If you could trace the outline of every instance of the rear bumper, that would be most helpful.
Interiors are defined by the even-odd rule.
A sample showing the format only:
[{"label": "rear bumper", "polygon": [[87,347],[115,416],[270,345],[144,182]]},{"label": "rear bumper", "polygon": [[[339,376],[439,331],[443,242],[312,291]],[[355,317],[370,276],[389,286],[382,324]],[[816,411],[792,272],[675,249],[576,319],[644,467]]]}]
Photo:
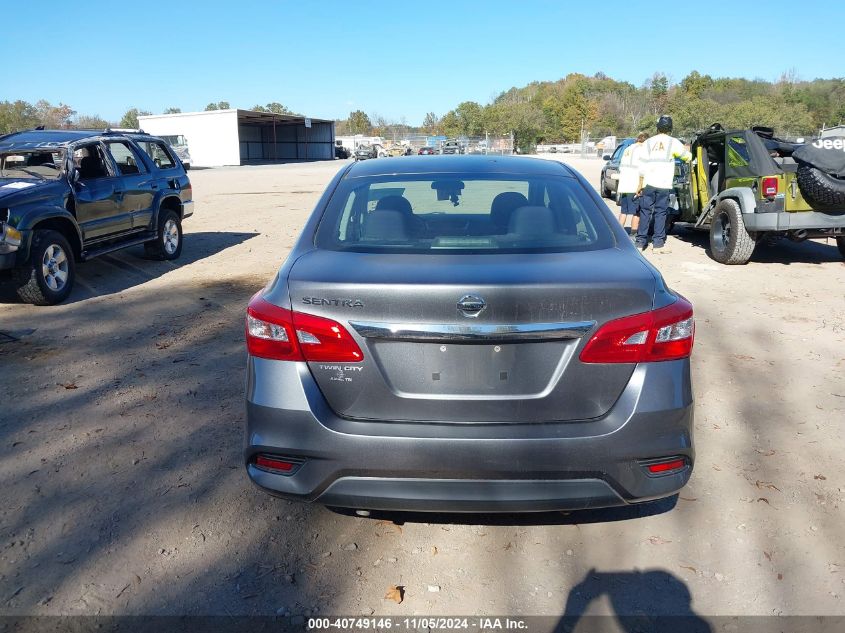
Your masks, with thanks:
[{"label": "rear bumper", "polygon": [[779,231],[845,228],[845,212],[837,213],[828,213],[816,211],[798,211],[796,212],[761,213],[743,213],[743,220],[748,230],[757,232],[764,231]]},{"label": "rear bumper", "polygon": [[[374,510],[466,512],[519,512],[581,509],[617,506],[671,496],[686,484],[692,472],[694,453],[692,442],[693,410],[688,360],[647,364],[637,367],[624,393],[606,416],[594,421],[538,424],[451,424],[356,421],[339,418],[329,408],[305,364],[249,358],[245,463],[250,480],[272,495],[334,506]],[[305,460],[292,475],[269,473],[251,464],[259,452]],[[675,456],[685,457],[688,466],[664,477],[650,475],[640,460]]]},{"label": "rear bumper", "polygon": [[193,215],[194,209],[194,203],[191,199],[191,201],[186,201],[182,203],[182,207],[183,211],[182,218],[184,219],[189,217]]}]

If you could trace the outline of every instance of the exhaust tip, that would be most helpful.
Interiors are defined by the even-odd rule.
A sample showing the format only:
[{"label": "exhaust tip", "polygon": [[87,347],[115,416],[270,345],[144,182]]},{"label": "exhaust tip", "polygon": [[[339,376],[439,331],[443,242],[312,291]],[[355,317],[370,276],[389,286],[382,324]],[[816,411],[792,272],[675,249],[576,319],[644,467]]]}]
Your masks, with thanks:
[{"label": "exhaust tip", "polygon": [[367,510],[356,510],[355,513],[357,516],[364,517],[369,517],[371,516],[371,512]]}]

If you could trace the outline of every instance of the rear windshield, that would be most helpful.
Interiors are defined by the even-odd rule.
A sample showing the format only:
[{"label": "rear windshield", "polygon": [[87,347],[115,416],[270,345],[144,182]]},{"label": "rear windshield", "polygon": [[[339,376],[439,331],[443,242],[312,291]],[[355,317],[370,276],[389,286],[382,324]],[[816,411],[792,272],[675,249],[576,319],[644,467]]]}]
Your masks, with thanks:
[{"label": "rear windshield", "polygon": [[362,252],[431,252],[482,253],[561,252],[605,249],[615,246],[614,237],[597,205],[577,180],[567,177],[544,176],[527,178],[514,176],[452,173],[344,179],[334,193],[317,231],[316,246],[323,249]]}]

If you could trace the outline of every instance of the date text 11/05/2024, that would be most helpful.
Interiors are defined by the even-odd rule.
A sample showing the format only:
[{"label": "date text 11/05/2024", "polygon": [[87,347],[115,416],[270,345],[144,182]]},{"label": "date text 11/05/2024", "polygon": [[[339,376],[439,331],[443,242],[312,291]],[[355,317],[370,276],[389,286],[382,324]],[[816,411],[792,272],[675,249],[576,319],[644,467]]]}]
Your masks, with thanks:
[{"label": "date text 11/05/2024", "polygon": [[310,618],[307,622],[306,628],[313,631],[324,630],[358,631],[363,630],[411,630],[416,631],[421,629],[438,630],[467,630],[471,629],[475,631],[526,630],[530,627],[524,619],[514,618],[485,617],[479,618],[447,617],[405,617],[401,618],[383,617],[324,617],[322,618]]}]

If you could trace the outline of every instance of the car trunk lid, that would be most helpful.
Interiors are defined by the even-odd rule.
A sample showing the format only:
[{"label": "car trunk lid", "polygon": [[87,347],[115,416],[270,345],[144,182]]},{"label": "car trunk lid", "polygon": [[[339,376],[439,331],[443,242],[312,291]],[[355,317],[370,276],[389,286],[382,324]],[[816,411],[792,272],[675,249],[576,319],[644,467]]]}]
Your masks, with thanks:
[{"label": "car trunk lid", "polygon": [[294,263],[288,280],[293,310],[330,318],[342,324],[357,340],[365,356],[361,363],[311,362],[309,368],[332,409],[341,416],[359,419],[460,423],[531,422],[598,418],[609,410],[625,387],[634,368],[630,365],[595,365],[580,363],[577,355],[585,339],[600,324],[617,317],[651,310],[655,285],[653,274],[632,253],[608,249],[575,253],[492,255],[439,254],[376,254],[318,250],[307,253]]}]

